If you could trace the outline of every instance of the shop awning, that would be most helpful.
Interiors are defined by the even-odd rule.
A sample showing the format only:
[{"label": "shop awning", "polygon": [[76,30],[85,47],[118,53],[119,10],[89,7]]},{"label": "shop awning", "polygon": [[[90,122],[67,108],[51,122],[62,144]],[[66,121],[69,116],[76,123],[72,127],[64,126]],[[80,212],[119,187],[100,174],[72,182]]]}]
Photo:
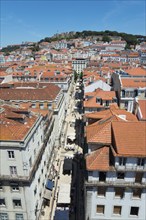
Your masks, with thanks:
[{"label": "shop awning", "polygon": [[67,209],[60,210],[62,209],[58,210],[58,208],[55,212],[55,215],[54,220],[69,220],[69,209],[65,210]]},{"label": "shop awning", "polygon": [[46,188],[50,190],[52,190],[54,186],[54,182],[53,181],[48,179],[46,184]]},{"label": "shop awning", "polygon": [[51,199],[52,192],[50,190],[46,189],[45,189],[43,197],[44,198],[48,200],[52,200]]}]

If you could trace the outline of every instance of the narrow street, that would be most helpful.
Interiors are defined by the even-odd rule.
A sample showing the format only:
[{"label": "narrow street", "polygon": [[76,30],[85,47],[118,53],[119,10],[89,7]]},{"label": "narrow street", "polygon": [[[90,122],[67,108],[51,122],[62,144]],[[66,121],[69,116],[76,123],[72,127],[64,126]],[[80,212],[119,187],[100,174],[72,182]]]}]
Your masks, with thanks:
[{"label": "narrow street", "polygon": [[[64,159],[67,158],[72,158],[72,172],[71,181],[70,185],[71,185],[70,195],[71,199],[70,206],[70,215],[69,219],[72,220],[80,220],[84,219],[84,202],[83,198],[84,194],[83,189],[83,177],[84,173],[82,169],[83,157],[82,155],[83,151],[82,147],[83,141],[82,137],[83,135],[82,111],[82,106],[78,107],[77,109],[75,108],[77,101],[75,98],[75,94],[77,93],[76,86],[76,84],[74,84],[72,90],[71,92],[70,90],[70,99],[67,108],[66,117],[63,124],[62,132],[60,140],[60,145],[57,150],[56,158],[54,158],[56,164],[55,167],[57,167],[57,171],[54,182],[54,186],[52,192],[52,194],[49,206],[46,206],[44,210],[43,215],[41,215],[40,220],[54,220],[55,212],[57,205],[58,196],[60,187],[62,183],[61,181],[67,181],[67,176],[66,178],[63,174],[63,167]],[[75,140],[73,145],[75,149],[72,149],[66,150],[67,142],[67,134],[71,134],[69,132],[74,131],[70,129],[70,124],[72,124],[72,122],[75,122],[74,126],[74,130]],[[79,101],[79,96],[78,99]]]}]

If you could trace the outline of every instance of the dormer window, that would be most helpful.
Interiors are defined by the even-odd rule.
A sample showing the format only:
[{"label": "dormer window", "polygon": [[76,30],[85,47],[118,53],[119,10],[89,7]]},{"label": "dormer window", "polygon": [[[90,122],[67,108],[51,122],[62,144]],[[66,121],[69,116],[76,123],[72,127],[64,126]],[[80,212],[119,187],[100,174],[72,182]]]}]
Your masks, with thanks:
[{"label": "dormer window", "polygon": [[126,163],[126,158],[122,157],[119,157],[119,165],[124,166]]},{"label": "dormer window", "polygon": [[106,106],[109,106],[109,100],[106,100]]},{"label": "dormer window", "polygon": [[123,172],[118,172],[117,175],[117,179],[124,179],[125,176]]},{"label": "dormer window", "polygon": [[100,103],[101,102],[101,98],[100,97],[96,97],[96,103]]},{"label": "dormer window", "polygon": [[137,165],[140,166],[144,166],[144,162],[145,162],[144,158],[138,158]]}]

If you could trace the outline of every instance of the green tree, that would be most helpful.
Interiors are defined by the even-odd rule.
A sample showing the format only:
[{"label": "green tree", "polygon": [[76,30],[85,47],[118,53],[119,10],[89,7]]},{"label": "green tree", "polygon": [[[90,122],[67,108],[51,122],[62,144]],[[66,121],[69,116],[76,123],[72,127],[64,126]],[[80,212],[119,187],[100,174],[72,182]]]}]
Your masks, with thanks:
[{"label": "green tree", "polygon": [[78,78],[78,75],[76,71],[74,71],[74,82],[76,82]]},{"label": "green tree", "polygon": [[102,37],[102,41],[105,42],[110,42],[111,40],[112,39],[108,36],[106,35]]},{"label": "green tree", "polygon": [[83,72],[81,72],[79,76],[80,79],[84,78],[83,77]]},{"label": "green tree", "polygon": [[31,48],[32,50],[32,52],[36,52],[40,50],[39,45],[35,45]]}]

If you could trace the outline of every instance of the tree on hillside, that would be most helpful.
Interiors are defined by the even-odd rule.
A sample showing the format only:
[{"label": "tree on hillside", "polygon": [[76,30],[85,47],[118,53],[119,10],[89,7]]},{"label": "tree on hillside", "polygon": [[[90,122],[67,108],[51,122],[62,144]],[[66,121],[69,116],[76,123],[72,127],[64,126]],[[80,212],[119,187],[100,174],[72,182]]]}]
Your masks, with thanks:
[{"label": "tree on hillside", "polygon": [[32,52],[36,52],[40,50],[39,45],[35,45],[31,48],[32,50]]},{"label": "tree on hillside", "polygon": [[105,35],[105,36],[102,37],[102,41],[105,42],[110,42],[111,40],[111,38],[110,37]]}]

